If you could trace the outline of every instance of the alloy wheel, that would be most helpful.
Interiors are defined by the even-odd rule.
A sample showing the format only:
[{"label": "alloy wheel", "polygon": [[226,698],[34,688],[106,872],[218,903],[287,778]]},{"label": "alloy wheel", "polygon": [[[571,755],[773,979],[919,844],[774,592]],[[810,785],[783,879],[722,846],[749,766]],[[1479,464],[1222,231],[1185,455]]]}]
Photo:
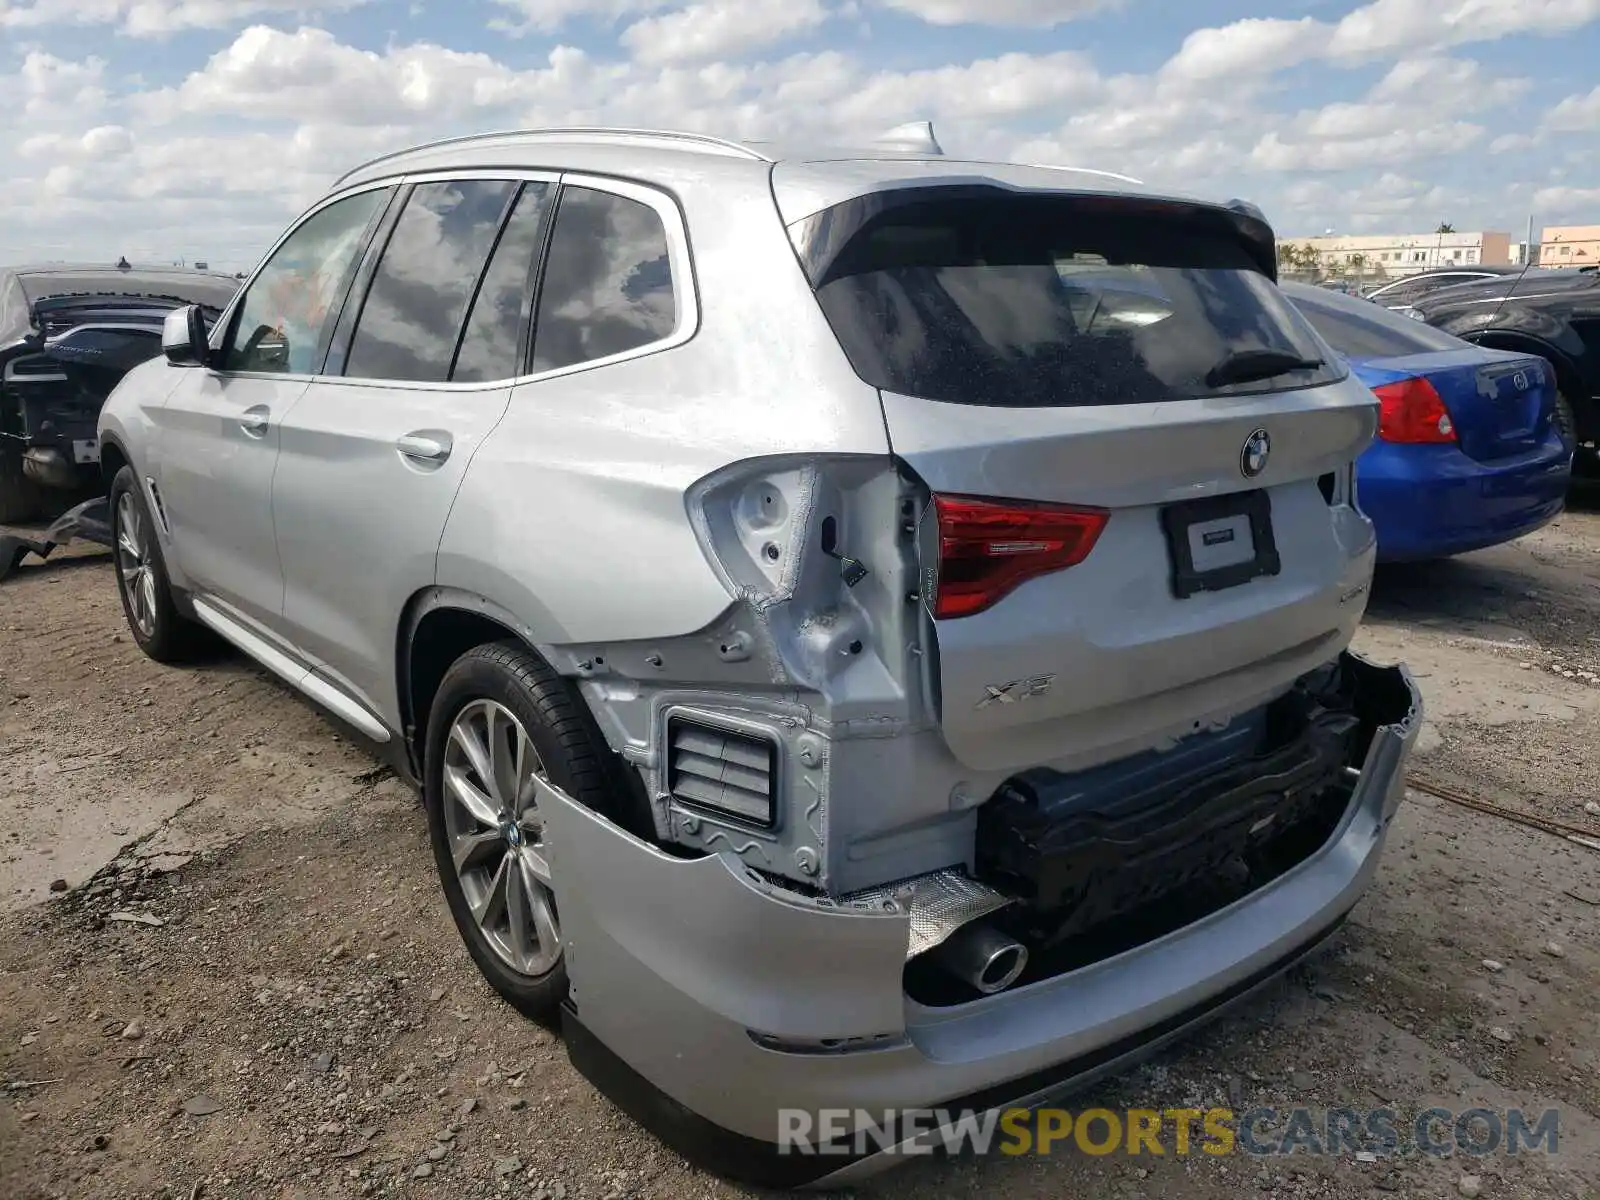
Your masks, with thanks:
[{"label": "alloy wheel", "polygon": [[115,547],[117,568],[131,620],[140,635],[148,639],[155,634],[157,603],[156,581],[147,526],[130,492],[124,492],[119,498],[116,511]]},{"label": "alloy wheel", "polygon": [[542,819],[538,811],[534,780],[548,781],[546,770],[524,726],[506,706],[483,698],[465,705],[452,723],[444,748],[442,808],[452,863],[474,920],[493,952],[514,970],[533,977],[547,973],[560,959],[561,943],[555,898],[551,886]]}]

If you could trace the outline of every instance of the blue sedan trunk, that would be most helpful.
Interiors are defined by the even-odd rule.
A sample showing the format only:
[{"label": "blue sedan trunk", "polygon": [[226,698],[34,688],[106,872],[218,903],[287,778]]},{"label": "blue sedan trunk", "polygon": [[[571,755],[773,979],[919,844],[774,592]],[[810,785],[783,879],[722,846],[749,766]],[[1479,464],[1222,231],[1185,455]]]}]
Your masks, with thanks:
[{"label": "blue sedan trunk", "polygon": [[1380,561],[1442,558],[1516,539],[1542,526],[1561,513],[1570,481],[1571,451],[1555,421],[1555,379],[1550,365],[1539,357],[1478,347],[1367,302],[1287,283],[1283,288],[1331,347],[1349,360],[1354,371],[1379,397],[1383,410],[1379,435],[1357,463],[1358,503],[1376,525]]}]

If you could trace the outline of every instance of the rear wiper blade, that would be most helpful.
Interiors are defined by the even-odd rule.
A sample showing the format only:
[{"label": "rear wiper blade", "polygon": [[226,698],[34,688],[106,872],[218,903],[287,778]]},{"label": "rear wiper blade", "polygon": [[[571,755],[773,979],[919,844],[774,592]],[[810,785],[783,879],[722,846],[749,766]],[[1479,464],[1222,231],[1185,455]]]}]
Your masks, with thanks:
[{"label": "rear wiper blade", "polygon": [[1211,368],[1204,378],[1206,385],[1212,388],[1262,380],[1292,371],[1313,369],[1324,365],[1324,360],[1307,358],[1291,352],[1267,349],[1250,349],[1236,352],[1225,357]]}]

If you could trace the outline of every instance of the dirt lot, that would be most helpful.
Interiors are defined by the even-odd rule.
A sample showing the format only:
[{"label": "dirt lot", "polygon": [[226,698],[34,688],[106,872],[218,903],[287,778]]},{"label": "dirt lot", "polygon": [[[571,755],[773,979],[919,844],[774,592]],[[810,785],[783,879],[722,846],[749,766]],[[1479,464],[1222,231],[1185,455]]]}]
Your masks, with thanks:
[{"label": "dirt lot", "polygon": [[[156,1197],[730,1197],[752,1194],[694,1171],[619,1114],[570,1069],[556,1037],[518,1019],[479,982],[438,900],[420,814],[408,792],[295,697],[237,657],[178,672],[147,663],[127,638],[104,556],[95,553],[28,569],[0,588],[0,1149],[0,1197]],[[1558,1153],[1436,1158],[1409,1150],[1379,1157],[1057,1156],[916,1161],[872,1184],[872,1195],[902,1197],[1564,1196],[1600,1196],[1600,852],[1413,790],[1376,885],[1330,951],[1185,1046],[1077,1101],[1119,1107],[1393,1107],[1407,1118],[1425,1107],[1560,1110]],[[1381,573],[1360,645],[1375,657],[1412,663],[1431,706],[1416,775],[1500,804],[1600,831],[1600,515],[1592,495],[1558,524],[1521,543],[1441,565]]]}]

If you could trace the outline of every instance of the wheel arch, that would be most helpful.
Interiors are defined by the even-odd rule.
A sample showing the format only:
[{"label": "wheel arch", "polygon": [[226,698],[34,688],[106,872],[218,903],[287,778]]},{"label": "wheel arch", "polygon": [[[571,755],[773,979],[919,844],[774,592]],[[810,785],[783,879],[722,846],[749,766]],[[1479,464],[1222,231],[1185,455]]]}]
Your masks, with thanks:
[{"label": "wheel arch", "polygon": [[509,610],[486,598],[461,589],[434,586],[418,592],[407,602],[399,625],[395,655],[396,684],[405,749],[415,778],[422,779],[423,749],[432,701],[446,672],[459,657],[475,647],[495,641],[515,640],[537,654],[530,632]]},{"label": "wheel arch", "polygon": [[[503,605],[471,591],[447,586],[432,586],[413,595],[404,608],[397,634],[395,668],[403,751],[414,780],[424,781],[424,755],[433,701],[448,669],[464,654],[478,646],[498,641],[514,641],[558,672],[542,649],[533,629]],[[654,837],[643,781],[607,743],[587,697],[576,689],[576,699],[586,717],[597,745],[606,748],[625,813],[623,824],[638,836]]]},{"label": "wheel arch", "polygon": [[109,495],[111,484],[122,467],[131,465],[132,460],[118,438],[107,434],[100,439],[100,459],[101,477],[105,490]]}]

